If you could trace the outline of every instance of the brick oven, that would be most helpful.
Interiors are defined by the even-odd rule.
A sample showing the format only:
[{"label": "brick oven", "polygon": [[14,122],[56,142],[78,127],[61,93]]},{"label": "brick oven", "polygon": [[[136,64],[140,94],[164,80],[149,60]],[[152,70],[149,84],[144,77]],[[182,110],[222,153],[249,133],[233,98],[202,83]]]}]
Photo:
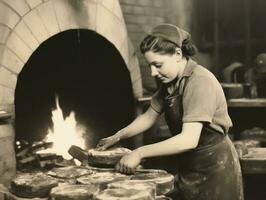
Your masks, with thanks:
[{"label": "brick oven", "polygon": [[[120,5],[118,0],[0,0],[0,110],[11,114],[13,120],[6,120],[0,124],[0,145],[6,151],[1,151],[0,156],[1,163],[0,170],[1,183],[5,183],[14,173],[15,169],[14,148],[14,135],[18,139],[38,140],[44,137],[48,128],[51,124],[51,111],[55,106],[55,95],[59,96],[59,102],[65,117],[73,110],[75,112],[77,121],[85,127],[89,146],[94,146],[100,137],[105,137],[124,126],[133,119],[135,114],[134,99],[142,96],[142,88],[141,77],[138,62],[132,46],[129,40]],[[15,129],[12,127],[15,120]]]}]

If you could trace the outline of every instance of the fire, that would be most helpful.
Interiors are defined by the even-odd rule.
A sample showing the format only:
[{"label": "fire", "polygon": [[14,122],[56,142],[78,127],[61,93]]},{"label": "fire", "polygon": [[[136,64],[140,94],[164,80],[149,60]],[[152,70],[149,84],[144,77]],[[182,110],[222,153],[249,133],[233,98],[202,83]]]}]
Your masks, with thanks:
[{"label": "fire", "polygon": [[52,110],[52,114],[53,130],[51,129],[48,130],[48,134],[46,138],[46,142],[53,142],[53,147],[44,152],[50,151],[48,152],[51,153],[55,153],[59,155],[61,155],[66,159],[71,159],[72,157],[68,153],[69,148],[73,145],[79,146],[81,148],[85,148],[85,142],[82,136],[84,132],[83,128],[79,127],[78,127],[75,116],[75,113],[72,111],[69,116],[68,116],[64,119],[63,115],[63,111],[59,105],[59,101],[57,96],[56,98],[56,109]]}]

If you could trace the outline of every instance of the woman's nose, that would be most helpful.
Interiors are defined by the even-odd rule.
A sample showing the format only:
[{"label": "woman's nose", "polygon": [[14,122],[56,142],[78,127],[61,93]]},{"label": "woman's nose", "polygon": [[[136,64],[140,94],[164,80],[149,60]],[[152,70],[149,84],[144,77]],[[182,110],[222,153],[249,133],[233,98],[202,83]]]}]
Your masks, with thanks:
[{"label": "woman's nose", "polygon": [[157,76],[158,75],[158,71],[156,67],[152,66],[151,67],[151,76]]}]

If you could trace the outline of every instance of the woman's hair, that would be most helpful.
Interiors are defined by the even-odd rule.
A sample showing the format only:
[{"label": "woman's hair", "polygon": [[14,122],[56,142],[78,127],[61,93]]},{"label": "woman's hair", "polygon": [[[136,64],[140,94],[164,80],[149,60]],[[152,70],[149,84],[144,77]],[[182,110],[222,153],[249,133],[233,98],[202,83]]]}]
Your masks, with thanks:
[{"label": "woman's hair", "polygon": [[[148,51],[151,51],[156,53],[165,54],[173,54],[176,52],[176,48],[178,47],[181,48],[178,45],[170,41],[159,36],[149,35],[143,39],[143,40],[140,45],[140,49],[142,54],[144,54]],[[188,57],[195,55],[197,51],[197,49],[195,45],[193,45],[190,39],[189,39],[182,41],[181,51],[182,49],[183,56]]]}]

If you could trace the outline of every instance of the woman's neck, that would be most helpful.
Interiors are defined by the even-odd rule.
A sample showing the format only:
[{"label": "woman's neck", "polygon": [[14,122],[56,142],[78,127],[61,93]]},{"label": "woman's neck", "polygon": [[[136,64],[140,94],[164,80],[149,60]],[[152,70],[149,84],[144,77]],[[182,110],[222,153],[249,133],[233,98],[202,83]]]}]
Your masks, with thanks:
[{"label": "woman's neck", "polygon": [[177,79],[181,78],[183,74],[188,61],[186,57],[183,57],[179,63],[180,71],[178,72],[181,72],[177,75]]}]

